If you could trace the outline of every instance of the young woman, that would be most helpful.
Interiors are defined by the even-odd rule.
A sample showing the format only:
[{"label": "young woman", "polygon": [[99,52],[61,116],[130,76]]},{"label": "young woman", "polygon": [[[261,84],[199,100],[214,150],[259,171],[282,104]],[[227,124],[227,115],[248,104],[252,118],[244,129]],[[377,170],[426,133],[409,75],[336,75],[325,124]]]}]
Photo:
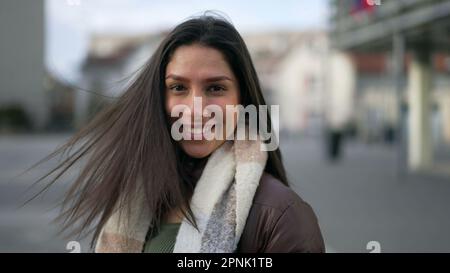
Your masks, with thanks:
[{"label": "young woman", "polygon": [[[289,188],[279,149],[265,151],[261,137],[230,140],[217,129],[211,131],[215,138],[207,140],[203,133],[195,130],[193,100],[200,98],[202,107],[214,105],[225,112],[226,106],[265,105],[258,79],[245,43],[235,28],[227,21],[216,16],[204,15],[186,21],[174,28],[162,42],[148,62],[123,95],[99,114],[67,143],[52,155],[80,145],[57,169],[65,170],[84,158],[88,159],[79,176],[67,194],[60,219],[64,219],[63,230],[79,224],[75,232],[82,232],[92,226],[94,252],[325,252],[324,245],[317,219],[311,207]],[[193,138],[173,139],[172,128],[178,117],[172,117],[173,108],[182,104],[192,111],[182,113],[184,134]],[[238,124],[223,117],[224,126],[238,130]],[[267,127],[271,131],[270,115],[266,115]],[[212,118],[200,115],[202,124]]]}]

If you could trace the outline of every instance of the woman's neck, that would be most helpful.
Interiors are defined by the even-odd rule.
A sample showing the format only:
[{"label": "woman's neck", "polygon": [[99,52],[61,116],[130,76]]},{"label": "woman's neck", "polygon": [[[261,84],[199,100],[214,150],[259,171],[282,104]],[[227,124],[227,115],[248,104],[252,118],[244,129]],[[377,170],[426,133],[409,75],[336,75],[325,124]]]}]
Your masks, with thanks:
[{"label": "woman's neck", "polygon": [[[208,160],[208,157],[202,158],[195,158],[191,157],[184,153],[181,153],[181,163],[183,171],[184,180],[187,180],[194,187],[200,178]],[[164,223],[179,223],[183,220],[183,216],[182,212],[183,208],[179,207],[167,212],[163,220]]]},{"label": "woman's neck", "polygon": [[202,158],[194,158],[187,155],[185,155],[185,157],[183,161],[183,166],[186,173],[192,181],[192,182],[196,183],[200,178],[202,174],[204,167],[205,167],[208,160],[208,157]]}]

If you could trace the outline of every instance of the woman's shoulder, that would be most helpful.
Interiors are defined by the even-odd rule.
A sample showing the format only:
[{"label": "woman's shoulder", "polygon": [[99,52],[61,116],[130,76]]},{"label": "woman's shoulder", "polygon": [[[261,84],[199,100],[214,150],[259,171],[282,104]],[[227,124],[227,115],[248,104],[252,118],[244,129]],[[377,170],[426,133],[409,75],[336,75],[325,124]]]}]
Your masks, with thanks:
[{"label": "woman's shoulder", "polygon": [[259,205],[262,206],[270,207],[277,210],[284,211],[286,208],[295,203],[304,204],[306,205],[305,201],[291,188],[284,184],[278,179],[265,171],[261,177],[259,185],[257,189],[253,200],[253,204],[257,206]]},{"label": "woman's shoulder", "polygon": [[260,183],[255,194],[240,246],[240,251],[245,252],[324,252],[325,248],[317,217],[310,205],[303,200],[294,190],[284,184],[278,179],[268,173],[264,173],[261,178]]}]

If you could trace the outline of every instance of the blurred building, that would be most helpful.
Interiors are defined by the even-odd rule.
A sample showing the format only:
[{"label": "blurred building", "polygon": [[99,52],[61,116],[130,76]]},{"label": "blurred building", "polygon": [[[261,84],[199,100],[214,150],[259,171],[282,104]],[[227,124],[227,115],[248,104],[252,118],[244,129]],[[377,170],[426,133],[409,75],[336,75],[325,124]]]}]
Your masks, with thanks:
[{"label": "blurred building", "polygon": [[8,130],[13,130],[17,127],[25,129],[30,129],[41,130],[46,126],[49,116],[49,111],[48,102],[43,85],[45,71],[44,66],[44,0],[31,1],[19,0],[6,0],[0,2],[0,33],[1,37],[0,48],[0,127],[4,127]]},{"label": "blurred building", "polygon": [[163,34],[161,33],[152,35],[148,34],[133,35],[115,34],[106,34],[93,34],[90,39],[88,51],[87,55],[81,67],[83,78],[81,85],[84,90],[77,92],[75,110],[75,118],[76,128],[85,123],[106,103],[123,92],[127,84],[150,57],[156,48]]},{"label": "blurred building", "polygon": [[74,128],[75,98],[78,91],[75,87],[47,71],[44,80],[44,88],[46,92],[46,96],[45,97],[48,103],[48,117],[45,129],[49,131],[69,131]]},{"label": "blurred building", "polygon": [[301,34],[296,32],[283,32],[278,32],[244,33],[243,38],[249,51],[261,84],[266,101],[269,104],[279,103],[278,101],[280,85],[279,85],[277,72],[280,65],[297,43],[300,38]]},{"label": "blurred building", "polygon": [[449,150],[449,140],[448,135],[450,123],[449,108],[450,102],[449,59],[450,37],[450,1],[440,0],[389,1],[377,0],[336,0],[331,2],[332,13],[331,24],[331,41],[333,47],[347,52],[352,55],[357,72],[357,119],[363,134],[369,138],[380,136],[388,138],[397,135],[400,141],[400,152],[410,170],[431,170],[439,158],[438,154]]},{"label": "blurred building", "polygon": [[[393,70],[392,58],[390,54],[374,52],[376,53],[353,53],[351,56],[353,64],[358,74],[356,81],[358,91],[355,98],[356,102],[357,113],[355,117],[359,135],[365,140],[369,142],[376,141],[395,141],[395,129],[398,123],[398,110],[397,95],[392,77]],[[450,95],[450,66],[448,63],[450,59],[450,55],[441,53],[434,53],[432,57],[432,67],[433,75],[432,86],[430,90],[430,96],[431,112],[430,121],[432,141],[434,149],[438,149],[441,145],[450,145],[450,137],[449,133],[450,127],[449,103]],[[408,101],[408,93],[404,91],[401,95],[401,100],[404,110],[407,111]],[[409,70],[411,58],[410,54],[406,54],[405,59],[405,69]],[[400,80],[405,87],[407,84],[405,76],[401,76]]]},{"label": "blurred building", "polygon": [[277,69],[275,84],[278,95],[278,104],[280,104],[281,119],[285,128],[292,132],[296,132],[315,129],[321,126],[319,124],[322,120],[322,109],[324,105],[324,90],[325,70],[328,41],[325,32],[316,32],[312,31],[301,33],[296,41],[281,61]]},{"label": "blurred building", "polygon": [[326,75],[329,68],[328,49],[328,39],[325,31],[316,31],[251,33],[243,36],[249,50],[260,80],[264,95],[268,104],[275,104],[280,106],[280,128],[283,132],[292,134],[320,129],[323,118],[323,110],[327,102],[325,86]]}]

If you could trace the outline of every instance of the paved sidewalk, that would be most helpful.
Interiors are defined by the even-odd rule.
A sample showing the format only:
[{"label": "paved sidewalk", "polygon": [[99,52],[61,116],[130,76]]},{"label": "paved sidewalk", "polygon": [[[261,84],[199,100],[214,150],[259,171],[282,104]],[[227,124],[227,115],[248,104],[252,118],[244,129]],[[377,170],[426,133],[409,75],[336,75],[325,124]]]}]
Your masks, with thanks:
[{"label": "paved sidewalk", "polygon": [[369,252],[366,248],[368,241],[379,241],[382,252],[450,252],[450,176],[414,175],[399,176],[396,150],[395,146],[369,145],[358,143],[348,143],[345,147],[344,160],[331,165],[324,159],[320,139],[309,137],[301,137],[296,140],[280,140],[286,164],[293,186],[302,197],[312,205],[318,216],[325,240],[329,249],[335,252]]},{"label": "paved sidewalk", "polygon": [[[366,246],[369,241],[379,241],[382,252],[400,252],[430,251],[450,252],[450,178],[421,175],[412,175],[398,179],[396,152],[394,147],[375,145],[371,146],[355,143],[346,145],[344,160],[332,165],[324,161],[320,138],[302,137],[294,140],[281,139],[281,145],[292,186],[314,209],[319,219],[328,250],[335,252],[368,252]],[[13,179],[13,176],[50,152],[57,146],[63,143],[69,135],[45,135],[37,136],[0,137],[0,252],[67,252],[66,245],[72,238],[66,239],[56,236],[57,226],[49,224],[58,211],[53,208],[69,183],[56,184],[46,195],[44,199],[38,199],[26,207],[18,210],[16,208],[23,199],[23,193],[31,183],[31,179],[43,174],[52,164],[46,164],[27,175]],[[82,242],[82,251],[87,249],[87,239]]]}]

